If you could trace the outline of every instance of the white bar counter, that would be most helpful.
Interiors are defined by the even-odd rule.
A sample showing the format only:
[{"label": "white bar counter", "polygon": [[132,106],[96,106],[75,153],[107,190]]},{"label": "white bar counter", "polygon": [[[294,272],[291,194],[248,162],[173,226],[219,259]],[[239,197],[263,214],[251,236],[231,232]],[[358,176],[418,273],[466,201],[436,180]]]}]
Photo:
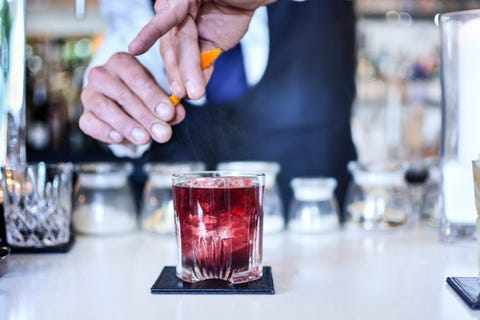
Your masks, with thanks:
[{"label": "white bar counter", "polygon": [[393,233],[370,233],[341,230],[321,235],[294,235],[287,232],[264,236],[264,265],[272,266],[276,295],[151,295],[150,288],[165,265],[175,265],[175,242],[173,236],[163,236],[142,232],[119,236],[103,237],[77,236],[76,243],[70,252],[65,254],[13,254],[0,263],[0,320],[61,319],[69,320],[82,319],[224,319],[232,320],[276,319],[480,319],[480,311],[471,311],[446,283],[447,276],[475,276],[478,272],[477,245],[474,241],[449,244],[440,243],[436,229],[418,227],[414,229]]}]

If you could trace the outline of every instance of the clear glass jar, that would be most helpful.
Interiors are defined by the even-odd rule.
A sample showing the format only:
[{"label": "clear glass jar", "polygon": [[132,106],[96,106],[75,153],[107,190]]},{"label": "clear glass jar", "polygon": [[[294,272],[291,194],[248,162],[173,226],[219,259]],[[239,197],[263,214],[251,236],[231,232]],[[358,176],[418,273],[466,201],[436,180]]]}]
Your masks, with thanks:
[{"label": "clear glass jar", "polygon": [[264,213],[263,222],[263,229],[265,234],[270,234],[284,230],[285,226],[285,220],[283,210],[283,206],[277,182],[277,176],[281,168],[279,163],[273,162],[251,161],[238,161],[234,162],[227,162],[219,163],[217,167],[218,170],[227,171],[241,171],[255,173],[265,173],[265,179],[264,200],[263,209]]},{"label": "clear glass jar", "polygon": [[338,206],[333,193],[337,185],[335,178],[294,178],[291,182],[291,186],[293,190],[294,196],[291,203],[289,211],[288,230],[293,232],[304,233],[317,233],[337,229],[339,225],[339,221]]},{"label": "clear glass jar", "polygon": [[78,177],[74,191],[73,220],[73,224],[75,231],[85,234],[98,235],[104,235],[126,233],[137,229],[137,223],[135,198],[128,178],[134,167],[129,163],[86,163],[77,165],[76,170]]},{"label": "clear glass jar", "polygon": [[413,222],[412,217],[409,192],[405,179],[405,172],[406,168],[403,164],[394,162],[390,163],[367,164],[363,164],[356,162],[349,162],[348,168],[353,177],[347,192],[345,207],[347,220],[346,224],[347,228],[357,228],[369,230],[393,230],[410,225]]},{"label": "clear glass jar", "polygon": [[173,234],[175,230],[174,227],[174,213],[172,195],[172,175],[177,174],[186,173],[194,171],[201,171],[205,170],[205,164],[201,162],[187,162],[183,163],[147,163],[143,169],[147,176],[147,180],[144,187],[141,208],[141,229],[161,234]]}]

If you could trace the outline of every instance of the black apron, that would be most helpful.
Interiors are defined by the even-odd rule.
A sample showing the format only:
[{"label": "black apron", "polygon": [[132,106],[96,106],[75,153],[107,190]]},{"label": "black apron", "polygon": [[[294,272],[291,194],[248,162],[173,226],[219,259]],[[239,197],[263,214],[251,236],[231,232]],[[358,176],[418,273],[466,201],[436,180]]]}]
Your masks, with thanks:
[{"label": "black apron", "polygon": [[338,184],[336,195],[342,206],[349,177],[346,167],[347,162],[356,158],[356,152],[352,141],[350,127],[351,108],[355,93],[355,20],[352,1],[334,0],[312,0],[301,2],[280,0],[268,7],[270,39],[270,51],[267,69],[261,81],[242,96],[234,101],[219,105],[207,104],[201,107],[184,104],[187,111],[186,119],[174,128],[173,139],[165,145],[154,144],[141,161],[205,161],[209,169],[215,169],[218,162],[247,160],[264,161],[275,161],[281,163],[281,172],[278,177],[279,186],[286,210],[292,198],[292,192],[289,185],[291,178],[299,176],[306,177],[321,176],[337,178]]}]

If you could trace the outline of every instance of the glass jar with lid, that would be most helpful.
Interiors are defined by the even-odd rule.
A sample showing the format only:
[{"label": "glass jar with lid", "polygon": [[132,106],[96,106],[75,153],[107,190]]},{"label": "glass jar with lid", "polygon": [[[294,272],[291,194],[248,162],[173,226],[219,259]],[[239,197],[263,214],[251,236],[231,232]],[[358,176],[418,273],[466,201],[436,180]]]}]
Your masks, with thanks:
[{"label": "glass jar with lid", "polygon": [[129,181],[129,177],[133,169],[132,163],[84,163],[76,166],[76,171],[78,175],[74,191],[74,200],[72,220],[75,231],[85,234],[100,235],[118,234],[132,231],[137,228],[136,204],[134,195]]},{"label": "glass jar with lid", "polygon": [[409,193],[405,179],[405,174],[406,166],[398,162],[373,163],[365,164],[353,161],[348,164],[348,168],[353,177],[352,181],[347,192],[345,206],[347,221],[346,226],[350,228],[357,228],[369,230],[392,230],[411,225],[412,221],[412,217]]},{"label": "glass jar with lid", "polygon": [[174,214],[172,194],[172,174],[178,174],[196,171],[201,171],[205,170],[205,164],[201,162],[196,162],[162,163],[159,162],[155,163],[148,163],[142,168],[147,175],[147,180],[144,187],[141,208],[141,228],[145,230],[160,234],[173,234],[175,230],[174,227]]},{"label": "glass jar with lid", "polygon": [[265,184],[263,210],[264,214],[263,219],[263,230],[265,234],[275,233],[281,231],[285,228],[285,221],[283,211],[283,206],[277,182],[277,176],[281,168],[279,163],[275,162],[253,161],[236,161],[232,162],[222,162],[217,165],[217,170],[228,171],[240,171],[254,173],[265,173]]},{"label": "glass jar with lid", "polygon": [[337,185],[335,178],[311,177],[313,178],[293,178],[290,184],[293,190],[294,195],[289,210],[288,230],[293,232],[302,233],[317,233],[337,229],[339,225],[338,205],[334,196],[334,191]]}]

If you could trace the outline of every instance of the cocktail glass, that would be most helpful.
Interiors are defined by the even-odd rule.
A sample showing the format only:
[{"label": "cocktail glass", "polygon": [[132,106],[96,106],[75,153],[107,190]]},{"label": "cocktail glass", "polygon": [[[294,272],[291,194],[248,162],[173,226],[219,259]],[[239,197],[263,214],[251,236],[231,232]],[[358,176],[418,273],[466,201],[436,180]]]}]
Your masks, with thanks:
[{"label": "cocktail glass", "polygon": [[178,251],[176,272],[177,277],[187,282],[193,283],[209,279],[219,279],[234,283],[241,283],[256,280],[262,277],[262,249],[264,174],[252,174],[233,172],[211,171],[213,172],[198,172],[173,175],[173,198],[174,204],[176,237]]}]

